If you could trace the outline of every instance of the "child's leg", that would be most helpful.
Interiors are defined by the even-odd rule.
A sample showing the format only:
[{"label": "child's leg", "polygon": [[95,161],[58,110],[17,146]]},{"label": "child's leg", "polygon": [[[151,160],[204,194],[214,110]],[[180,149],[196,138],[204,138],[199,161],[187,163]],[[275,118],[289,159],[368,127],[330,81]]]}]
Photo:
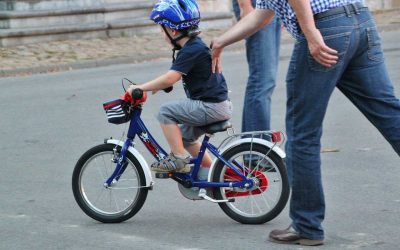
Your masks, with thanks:
[{"label": "child's leg", "polygon": [[[220,103],[206,103],[199,101],[187,99],[168,103],[161,106],[157,117],[172,152],[172,155],[163,160],[159,163],[152,164],[152,169],[155,170],[168,171],[172,169],[170,161],[175,162],[177,159],[183,162],[179,168],[183,167],[186,163],[185,162],[191,160],[186,156],[185,147],[192,155],[197,155],[201,145],[196,141],[205,132],[197,127],[230,118],[231,116],[231,105],[229,101],[227,101]],[[206,167],[210,167],[212,162],[210,156],[206,153],[202,162],[202,165]],[[179,126],[176,124],[182,124]]]},{"label": "child's leg", "polygon": [[[204,155],[201,163],[201,167],[199,170],[197,177],[201,180],[207,180],[207,179],[209,172],[209,168],[211,167],[212,161],[212,160],[209,153],[206,151]],[[193,142],[189,144],[185,144],[185,147],[188,152],[194,157],[196,157],[200,151],[201,143],[197,142]]]},{"label": "child's leg", "polygon": [[181,157],[185,156],[187,154],[184,148],[182,140],[182,134],[180,129],[178,125],[176,124],[161,124],[161,127],[169,145],[172,153],[176,156]]},{"label": "child's leg", "polygon": [[[194,157],[198,155],[199,151],[200,151],[201,143],[197,142],[195,143],[186,145],[186,150]],[[203,167],[209,168],[211,165],[212,164],[212,160],[208,152],[206,151],[202,160],[201,165]]]},{"label": "child's leg", "polygon": [[188,165],[190,162],[190,156],[186,152],[183,146],[181,131],[177,124],[165,124],[161,123],[161,127],[165,136],[170,147],[172,152],[168,156],[161,160],[153,163],[151,166],[151,170],[158,172],[169,172],[173,171],[182,172],[190,172],[190,166]]}]

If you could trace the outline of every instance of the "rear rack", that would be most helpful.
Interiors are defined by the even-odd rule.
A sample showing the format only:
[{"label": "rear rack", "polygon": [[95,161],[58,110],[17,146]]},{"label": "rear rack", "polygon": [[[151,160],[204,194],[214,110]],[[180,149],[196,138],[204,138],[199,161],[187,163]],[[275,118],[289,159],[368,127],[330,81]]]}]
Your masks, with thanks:
[{"label": "rear rack", "polygon": [[280,147],[281,147],[283,143],[284,143],[286,138],[284,133],[280,131],[271,130],[265,131],[253,131],[249,132],[235,133],[234,129],[230,127],[227,131],[228,136],[222,141],[218,147],[218,149],[220,149],[224,147],[233,141],[240,139],[246,138],[250,139],[250,143],[252,144],[255,138],[256,139],[260,139],[268,141],[273,144],[271,149],[275,147],[275,146]]}]

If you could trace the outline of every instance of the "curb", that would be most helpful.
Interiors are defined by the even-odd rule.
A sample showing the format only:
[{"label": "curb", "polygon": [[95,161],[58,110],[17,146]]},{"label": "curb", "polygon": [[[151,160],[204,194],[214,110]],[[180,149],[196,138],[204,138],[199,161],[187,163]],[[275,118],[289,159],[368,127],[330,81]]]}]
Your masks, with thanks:
[{"label": "curb", "polygon": [[[80,61],[64,64],[55,64],[43,66],[36,66],[25,68],[20,68],[8,70],[0,70],[0,78],[8,77],[23,76],[27,76],[31,75],[38,74],[67,71],[79,69],[85,69],[92,68],[109,66],[114,65],[129,64],[133,64],[150,61],[157,60],[163,60],[171,58],[171,53],[167,52],[163,52],[156,54],[152,53],[145,55],[141,55],[133,57],[124,57],[108,59],[98,60],[90,60]],[[228,46],[230,47],[225,48],[225,53],[233,53],[240,52],[244,51],[244,42],[239,42]],[[291,51],[291,46],[294,40],[290,38],[286,38],[281,40],[281,48],[286,46],[290,46],[289,51]],[[286,59],[290,56],[286,53],[281,53],[280,60]]]},{"label": "curb", "polygon": [[101,60],[88,60],[65,64],[56,64],[45,66],[32,67],[8,70],[0,70],[0,77],[11,77],[21,75],[28,75],[37,74],[66,71],[80,69],[84,69],[108,66],[122,64],[133,64],[148,61],[165,58],[167,58],[167,55],[158,54],[160,55],[143,56],[135,57],[135,59],[131,58],[117,58]]}]

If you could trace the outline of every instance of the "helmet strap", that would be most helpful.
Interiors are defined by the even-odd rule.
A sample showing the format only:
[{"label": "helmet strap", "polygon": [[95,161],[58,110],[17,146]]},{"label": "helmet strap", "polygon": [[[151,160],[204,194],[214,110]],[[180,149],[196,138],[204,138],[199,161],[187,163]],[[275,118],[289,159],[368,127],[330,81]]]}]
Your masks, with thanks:
[{"label": "helmet strap", "polygon": [[172,50],[173,54],[172,52],[172,63],[174,63],[176,59],[175,54],[175,53],[177,49],[174,47]]},{"label": "helmet strap", "polygon": [[180,50],[182,48],[177,42],[187,36],[187,34],[186,33],[182,33],[181,35],[176,38],[172,38],[172,37],[167,30],[164,25],[161,25],[165,33],[170,40],[173,46],[174,46],[172,50],[173,51],[172,58],[173,63],[175,60],[175,54],[176,50]]}]

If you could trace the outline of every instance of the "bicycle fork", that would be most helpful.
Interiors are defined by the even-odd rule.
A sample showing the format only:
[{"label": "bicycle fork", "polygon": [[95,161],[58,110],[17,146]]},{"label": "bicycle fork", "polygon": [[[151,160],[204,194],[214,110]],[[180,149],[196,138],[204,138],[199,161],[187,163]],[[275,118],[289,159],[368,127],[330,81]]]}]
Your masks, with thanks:
[{"label": "bicycle fork", "polygon": [[127,139],[124,144],[119,155],[118,156],[117,147],[114,148],[114,155],[113,159],[111,159],[112,162],[117,163],[116,167],[114,171],[110,177],[105,181],[103,185],[107,188],[112,186],[114,183],[118,182],[119,179],[124,172],[128,164],[126,160],[126,154],[129,147],[132,143],[132,139]]}]

